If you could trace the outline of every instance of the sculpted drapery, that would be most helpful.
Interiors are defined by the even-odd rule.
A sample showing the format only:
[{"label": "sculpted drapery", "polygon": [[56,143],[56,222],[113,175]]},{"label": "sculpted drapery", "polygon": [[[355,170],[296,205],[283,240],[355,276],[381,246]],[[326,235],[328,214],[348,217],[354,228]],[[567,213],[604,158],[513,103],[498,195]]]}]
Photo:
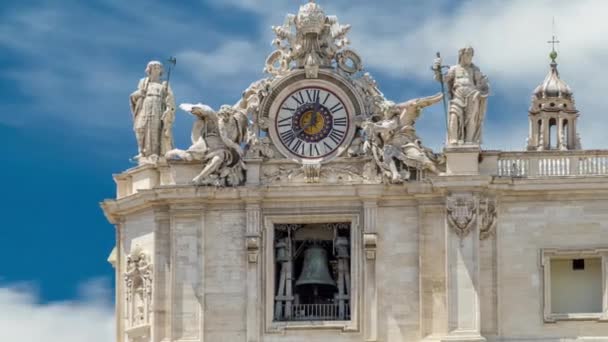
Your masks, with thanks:
[{"label": "sculpted drapery", "polygon": [[133,116],[135,133],[138,146],[138,154],[134,159],[138,160],[139,164],[147,162],[153,162],[173,148],[173,142],[172,127],[175,115],[175,102],[173,93],[167,82],[160,79],[163,72],[163,68],[161,63],[156,61],[152,61],[147,64],[146,71],[147,77],[141,79],[136,90],[130,96],[130,105]]},{"label": "sculpted drapery", "polygon": [[488,79],[472,61],[474,55],[474,51],[472,47],[467,47],[459,50],[459,59],[458,64],[450,67],[446,75],[441,75],[441,59],[438,58],[435,62],[436,78],[441,81],[445,82],[450,97],[448,115],[448,145],[475,144],[480,144],[482,127],[487,107],[487,98],[489,95],[489,86]]}]

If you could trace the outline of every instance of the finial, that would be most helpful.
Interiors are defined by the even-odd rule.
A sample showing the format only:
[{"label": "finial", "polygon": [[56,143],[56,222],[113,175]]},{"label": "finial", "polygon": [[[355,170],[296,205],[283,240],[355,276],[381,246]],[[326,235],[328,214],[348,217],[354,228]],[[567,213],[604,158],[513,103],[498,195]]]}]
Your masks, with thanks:
[{"label": "finial", "polygon": [[559,39],[558,41],[557,39],[555,31],[555,17],[553,17],[552,28],[553,33],[552,38],[553,39],[547,42],[552,45],[552,50],[549,56],[550,56],[551,60],[552,60],[552,64],[556,64],[556,59],[558,56],[558,54],[555,49],[555,45],[560,43]]}]

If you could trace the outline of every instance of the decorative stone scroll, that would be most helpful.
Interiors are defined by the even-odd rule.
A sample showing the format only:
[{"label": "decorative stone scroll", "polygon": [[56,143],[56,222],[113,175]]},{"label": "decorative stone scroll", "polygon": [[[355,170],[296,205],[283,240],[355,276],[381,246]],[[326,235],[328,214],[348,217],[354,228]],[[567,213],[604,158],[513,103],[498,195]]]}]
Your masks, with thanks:
[{"label": "decorative stone scroll", "polygon": [[305,68],[307,78],[318,78],[319,67],[333,67],[334,62],[339,70],[347,74],[354,74],[362,69],[361,58],[353,51],[345,48],[351,43],[346,36],[350,29],[351,25],[340,25],[336,16],[327,16],[322,8],[313,1],[301,6],[297,15],[288,14],[282,26],[272,26],[276,37],[272,43],[278,48],[267,57],[265,71],[274,76],[284,76],[293,68]]},{"label": "decorative stone scroll", "polygon": [[126,291],[127,329],[143,327],[150,325],[150,315],[151,311],[153,266],[150,260],[150,255],[138,245],[135,245],[127,256],[126,269],[124,276]]},{"label": "decorative stone scroll", "polygon": [[447,220],[448,224],[461,239],[465,238],[474,228],[477,216],[477,199],[471,195],[452,195],[446,199]]}]

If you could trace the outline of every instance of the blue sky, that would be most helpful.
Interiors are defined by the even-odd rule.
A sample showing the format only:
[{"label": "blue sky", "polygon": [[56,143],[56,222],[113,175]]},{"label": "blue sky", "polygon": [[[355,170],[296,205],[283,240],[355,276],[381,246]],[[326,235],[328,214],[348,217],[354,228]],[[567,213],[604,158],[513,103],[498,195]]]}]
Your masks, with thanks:
[{"label": "blue sky", "polygon": [[[0,144],[6,148],[0,155],[2,181],[0,249],[0,337],[11,332],[2,326],[3,308],[12,308],[12,312],[39,312],[49,327],[61,325],[106,329],[110,337],[112,270],[105,260],[114,243],[114,228],[106,222],[98,203],[115,195],[112,175],[132,166],[128,159],[136,153],[128,100],[149,60],[177,56],[178,62],[171,79],[177,102],[203,102],[215,107],[236,102],[244,88],[262,76],[264,59],[272,50],[270,25],[281,25],[287,12],[296,12],[302,1],[256,0],[163,1],[143,0],[45,1],[13,0],[0,4]],[[457,49],[471,43],[476,49],[475,61],[490,79],[492,90],[484,137],[486,149],[521,150],[524,146],[528,128],[527,115],[531,92],[547,73],[553,16],[560,41],[560,73],[573,89],[582,120],[579,127],[584,148],[607,148],[608,142],[603,106],[608,48],[605,43],[608,26],[602,15],[608,12],[608,2],[601,0],[476,1],[318,0],[328,14],[337,14],[343,24],[352,24],[351,47],[361,55],[367,71],[372,73],[387,97],[398,102],[440,91],[429,69],[436,51],[441,51],[447,64],[454,64]],[[416,125],[425,145],[440,150],[444,136],[444,120],[441,105],[427,110]],[[191,121],[189,115],[178,112],[174,132],[178,147],[187,148]],[[86,322],[58,321],[56,310],[76,313]],[[67,331],[63,341],[81,341],[80,336]]]}]

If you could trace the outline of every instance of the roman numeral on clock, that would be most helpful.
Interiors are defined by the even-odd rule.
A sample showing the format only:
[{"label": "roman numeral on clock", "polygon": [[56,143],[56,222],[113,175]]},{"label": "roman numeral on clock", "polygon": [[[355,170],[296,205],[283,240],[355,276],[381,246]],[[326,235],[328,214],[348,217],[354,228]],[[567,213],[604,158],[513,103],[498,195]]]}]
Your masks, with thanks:
[{"label": "roman numeral on clock", "polygon": [[304,146],[303,141],[299,139],[298,139],[292,149],[292,151],[294,151],[298,152],[298,150],[301,146],[302,152],[299,154],[303,154]]},{"label": "roman numeral on clock", "polygon": [[343,118],[334,118],[333,123],[334,126],[346,126],[347,124],[347,118],[345,117],[341,117]]},{"label": "roman numeral on clock", "polygon": [[345,134],[345,131],[342,131],[335,129],[330,133],[329,137],[335,144],[339,144],[342,140]]},{"label": "roman numeral on clock", "polygon": [[286,146],[290,146],[292,142],[293,142],[295,138],[295,133],[291,130],[290,130],[280,133],[281,140],[285,143]]},{"label": "roman numeral on clock", "polygon": [[301,91],[291,96],[291,98],[295,100],[297,102],[298,106],[304,104],[305,102],[304,97]]},{"label": "roman numeral on clock", "polygon": [[330,111],[332,114],[337,112],[343,110],[344,108],[341,103],[338,102],[337,104],[330,108]]},{"label": "roman numeral on clock", "polygon": [[316,144],[310,144],[309,147],[309,155],[312,156],[318,156],[322,153],[320,153]]},{"label": "roman numeral on clock", "polygon": [[328,92],[323,102],[321,103],[324,105],[326,104],[331,94],[329,93]]},{"label": "roman numeral on clock", "polygon": [[308,89],[306,90],[307,98],[309,103],[316,103],[320,97],[320,90],[318,89],[314,89],[310,90]]},{"label": "roman numeral on clock", "polygon": [[277,122],[279,128],[284,127],[291,127],[292,123],[291,122],[292,118],[290,117],[282,119]]}]

